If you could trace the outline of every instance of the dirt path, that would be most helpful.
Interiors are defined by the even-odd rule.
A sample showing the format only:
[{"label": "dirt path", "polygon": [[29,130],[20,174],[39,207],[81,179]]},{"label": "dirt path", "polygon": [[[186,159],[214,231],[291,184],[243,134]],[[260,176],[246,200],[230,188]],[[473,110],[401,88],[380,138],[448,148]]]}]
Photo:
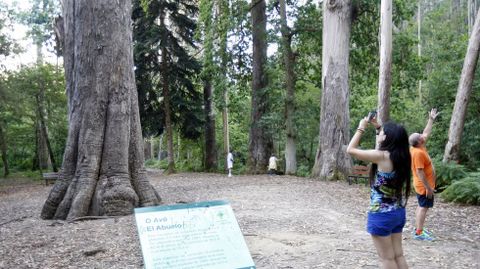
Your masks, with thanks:
[{"label": "dirt path", "polygon": [[[180,174],[169,176],[151,173],[151,182],[155,185],[166,204],[212,200],[228,200],[231,204],[257,268],[378,268],[377,257],[370,237],[364,230],[368,198],[368,189],[360,185],[349,185],[344,182],[320,182],[302,178],[283,176],[237,176],[230,178],[216,174]],[[142,268],[143,264],[134,218],[130,216],[112,219],[93,220],[70,223],[63,221],[48,221],[39,219],[39,213],[50,188],[42,186],[40,182],[33,184],[7,184],[3,182],[0,186],[0,268]],[[409,201],[407,226],[404,234],[404,249],[410,268],[480,268],[480,207],[462,207],[438,201],[428,217],[427,223],[438,239],[434,242],[419,242],[411,238],[415,201],[414,197]]]}]

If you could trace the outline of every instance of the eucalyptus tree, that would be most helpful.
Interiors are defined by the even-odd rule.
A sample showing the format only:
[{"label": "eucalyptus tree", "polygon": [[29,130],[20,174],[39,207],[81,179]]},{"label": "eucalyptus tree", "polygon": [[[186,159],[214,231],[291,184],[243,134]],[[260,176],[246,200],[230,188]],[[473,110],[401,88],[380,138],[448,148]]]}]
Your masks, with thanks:
[{"label": "eucalyptus tree", "polygon": [[323,89],[321,101],[321,114],[320,119],[319,142],[317,151],[315,164],[312,170],[312,177],[319,178],[325,180],[346,176],[350,167],[350,160],[346,154],[344,147],[348,143],[349,137],[349,86],[348,82],[349,72],[349,63],[350,35],[352,19],[352,2],[348,0],[323,1],[323,36],[322,59],[322,83]]},{"label": "eucalyptus tree", "polygon": [[458,161],[462,134],[464,127],[467,108],[471,93],[476,68],[478,64],[478,60],[480,51],[480,8],[477,13],[477,17],[474,25],[472,29],[464,62],[453,110],[448,135],[448,141],[445,147],[445,150],[443,158],[443,162]]},{"label": "eucalyptus tree", "polygon": [[287,15],[286,0],[279,0],[281,23],[282,47],[285,69],[285,84],[286,88],[285,107],[285,124],[286,134],[285,157],[286,164],[285,169],[285,174],[295,174],[297,169],[296,148],[296,132],[294,123],[295,105],[295,93],[296,75],[294,70],[295,60],[295,55],[292,49],[292,42],[293,32],[289,27],[287,23]]},{"label": "eucalyptus tree", "polygon": [[381,6],[380,10],[381,14],[380,25],[380,67],[379,76],[378,99],[378,118],[380,124],[387,122],[390,118],[390,96],[392,81],[391,71],[392,65],[392,8],[393,10],[392,0],[381,0]]},{"label": "eucalyptus tree", "polygon": [[103,215],[110,216],[131,214],[134,207],[158,205],[160,197],[148,180],[144,166],[143,151],[137,92],[135,85],[132,40],[131,1],[102,1],[88,0],[86,1],[65,1],[63,7],[64,29],[64,64],[68,101],[69,129],[62,170],[43,207],[41,217],[45,219],[73,219],[87,215],[94,216]]},{"label": "eucalyptus tree", "polygon": [[195,18],[198,12],[197,2],[192,0],[170,1],[143,1],[135,0],[134,5],[134,11],[133,15],[134,23],[135,57],[136,74],[141,106],[142,121],[149,123],[146,129],[159,134],[165,130],[166,134],[168,157],[168,172],[175,172],[173,137],[174,125],[178,126],[179,131],[184,137],[196,139],[201,135],[200,127],[204,123],[200,116],[201,110],[201,95],[196,90],[193,83],[194,76],[199,72],[200,66],[197,60],[193,57],[192,52],[195,48],[194,35],[196,27]]},{"label": "eucalyptus tree", "polygon": [[248,171],[253,174],[264,173],[267,169],[268,159],[273,151],[273,139],[264,118],[269,108],[268,79],[266,70],[267,54],[267,38],[266,25],[267,21],[266,12],[266,4],[265,0],[252,0],[251,5],[252,36],[253,40],[252,85],[251,105],[252,109],[251,114],[251,125],[249,133],[249,154],[247,162]]}]

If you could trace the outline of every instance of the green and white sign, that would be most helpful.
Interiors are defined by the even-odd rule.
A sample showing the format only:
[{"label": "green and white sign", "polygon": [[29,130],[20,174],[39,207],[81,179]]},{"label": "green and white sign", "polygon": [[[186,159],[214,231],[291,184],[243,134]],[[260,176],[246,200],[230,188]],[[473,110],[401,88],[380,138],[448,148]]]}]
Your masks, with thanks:
[{"label": "green and white sign", "polygon": [[135,216],[145,265],[146,269],[160,268],[181,269],[256,269],[232,209],[227,201],[209,201],[198,203],[140,208],[135,208]]}]

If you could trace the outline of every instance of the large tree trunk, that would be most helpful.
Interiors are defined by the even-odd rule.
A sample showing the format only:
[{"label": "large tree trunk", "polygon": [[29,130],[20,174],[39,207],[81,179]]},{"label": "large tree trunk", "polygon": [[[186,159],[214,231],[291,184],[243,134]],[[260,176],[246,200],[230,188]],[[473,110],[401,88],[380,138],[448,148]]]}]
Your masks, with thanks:
[{"label": "large tree trunk", "polygon": [[253,56],[252,100],[251,125],[249,133],[249,155],[247,163],[248,171],[253,174],[266,173],[269,158],[273,150],[273,141],[271,133],[265,123],[262,123],[262,119],[269,109],[269,100],[267,90],[268,80],[266,70],[267,53],[266,24],[266,5],[265,0],[252,0],[252,7],[251,12],[253,31]]},{"label": "large tree trunk", "polygon": [[466,55],[458,88],[450,124],[448,136],[448,141],[446,145],[443,158],[443,162],[455,161],[459,161],[459,153],[465,120],[467,107],[472,89],[472,85],[479,56],[480,44],[480,8],[477,13],[477,17],[470,37]]},{"label": "large tree trunk", "polygon": [[2,125],[1,126],[2,122],[0,120],[0,152],[2,156],[2,160],[4,169],[4,177],[8,176],[9,172],[9,169],[7,157],[7,145],[5,132]]},{"label": "large tree trunk", "polygon": [[381,0],[381,12],[380,33],[381,37],[380,46],[380,63],[379,78],[378,101],[378,119],[380,124],[387,122],[390,118],[389,112],[390,108],[390,94],[392,81],[391,77],[392,55],[392,0]]},{"label": "large tree trunk", "polygon": [[286,5],[285,0],[280,0],[280,4],[281,26],[283,49],[285,68],[286,93],[285,106],[285,120],[286,134],[285,157],[286,164],[285,169],[285,174],[294,175],[297,169],[296,152],[296,133],[294,124],[295,104],[295,88],[296,78],[294,70],[295,57],[291,47],[291,32],[287,24]]},{"label": "large tree trunk", "polygon": [[65,1],[63,8],[65,27],[64,61],[69,105],[69,130],[62,168],[59,177],[51,191],[42,209],[41,217],[45,219],[71,219],[88,215],[98,216],[103,215],[110,216],[132,214],[134,207],[158,205],[160,198],[148,180],[144,165],[143,150],[137,94],[134,80],[131,17],[131,2],[110,0],[100,1],[88,0],[86,1]]},{"label": "large tree trunk", "polygon": [[204,89],[205,123],[205,151],[206,149],[205,158],[205,170],[210,172],[215,170],[217,165],[216,160],[217,160],[216,151],[216,144],[215,121],[215,112],[213,102],[213,95],[212,86],[210,80],[205,80],[203,85]]},{"label": "large tree trunk", "polygon": [[346,145],[349,140],[349,87],[348,83],[349,53],[349,43],[351,24],[351,0],[331,0],[329,1],[324,1],[323,34],[322,65],[322,78],[323,90],[321,104],[320,126],[319,137],[319,144],[312,173],[312,177],[318,178],[322,180],[328,180],[336,178],[345,178],[350,168],[350,159],[346,153]]}]

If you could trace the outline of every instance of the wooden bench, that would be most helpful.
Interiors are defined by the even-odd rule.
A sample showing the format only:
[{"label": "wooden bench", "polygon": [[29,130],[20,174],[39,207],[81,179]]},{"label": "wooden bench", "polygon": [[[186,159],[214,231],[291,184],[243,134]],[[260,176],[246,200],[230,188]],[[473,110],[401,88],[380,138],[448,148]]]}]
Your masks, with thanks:
[{"label": "wooden bench", "polygon": [[370,168],[367,166],[363,166],[357,165],[359,166],[353,166],[352,170],[352,174],[349,175],[348,178],[349,185],[351,185],[353,180],[356,183],[358,183],[358,179],[365,179],[366,181],[365,185],[368,185],[369,179],[369,172]]},{"label": "wooden bench", "polygon": [[53,181],[57,180],[58,176],[58,173],[56,172],[51,172],[47,173],[44,173],[42,174],[43,178],[45,181],[45,185],[48,186],[50,180],[54,180]]}]

